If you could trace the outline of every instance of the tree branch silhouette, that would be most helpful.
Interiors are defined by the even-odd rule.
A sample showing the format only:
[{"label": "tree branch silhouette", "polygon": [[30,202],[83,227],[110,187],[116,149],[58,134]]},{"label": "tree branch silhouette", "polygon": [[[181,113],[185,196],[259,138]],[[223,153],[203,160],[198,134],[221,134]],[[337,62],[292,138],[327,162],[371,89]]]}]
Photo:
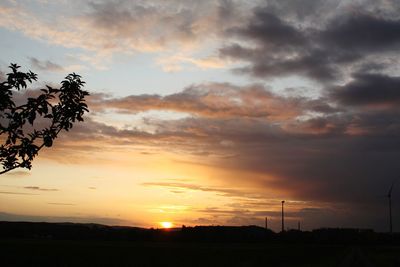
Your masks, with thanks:
[{"label": "tree branch silhouette", "polygon": [[[86,82],[81,80],[81,76],[74,73],[68,75],[61,83],[61,87],[57,89],[46,85],[46,88],[40,90],[41,94],[36,97],[27,98],[27,102],[17,107],[13,99],[13,93],[27,88],[27,83],[32,83],[37,80],[37,75],[30,71],[26,73],[18,71],[20,67],[16,64],[10,64],[11,73],[8,73],[6,81],[0,83],[0,138],[3,138],[4,143],[0,147],[0,162],[3,168],[0,175],[17,168],[24,168],[31,169],[33,159],[43,147],[51,147],[54,141],[62,130],[69,131],[77,121],[83,121],[83,117],[84,113],[89,111],[84,98],[90,94],[82,88]],[[38,124],[47,124],[48,126],[43,126],[39,129],[35,129]]]}]

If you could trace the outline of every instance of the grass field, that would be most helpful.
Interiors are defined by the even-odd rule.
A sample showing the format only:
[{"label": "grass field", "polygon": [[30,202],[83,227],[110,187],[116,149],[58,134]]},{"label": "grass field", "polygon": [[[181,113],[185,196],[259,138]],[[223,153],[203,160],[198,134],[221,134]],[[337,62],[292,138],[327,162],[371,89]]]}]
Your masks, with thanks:
[{"label": "grass field", "polygon": [[0,240],[1,260],[1,266],[275,266],[322,266],[326,267],[333,266],[400,266],[400,247],[365,247],[359,248],[340,246],[319,245],[243,243],[238,244],[224,243],[151,243],[93,241],[65,241],[43,240]]}]

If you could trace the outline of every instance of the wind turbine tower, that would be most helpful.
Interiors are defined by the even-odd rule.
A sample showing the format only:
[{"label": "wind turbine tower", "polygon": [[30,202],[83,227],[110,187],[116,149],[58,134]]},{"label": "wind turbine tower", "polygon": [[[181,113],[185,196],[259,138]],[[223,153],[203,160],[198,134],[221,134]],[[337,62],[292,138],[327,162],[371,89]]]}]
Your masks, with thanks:
[{"label": "wind turbine tower", "polygon": [[392,224],[392,191],[394,186],[394,182],[392,182],[392,184],[389,190],[387,195],[389,202],[389,229],[391,235],[393,231]]}]

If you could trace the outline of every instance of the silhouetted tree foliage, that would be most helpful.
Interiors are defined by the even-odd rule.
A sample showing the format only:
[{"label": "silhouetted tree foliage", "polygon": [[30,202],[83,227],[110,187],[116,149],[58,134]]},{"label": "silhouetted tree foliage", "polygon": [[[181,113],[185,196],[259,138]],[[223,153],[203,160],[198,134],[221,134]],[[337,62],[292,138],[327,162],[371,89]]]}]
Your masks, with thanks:
[{"label": "silhouetted tree foliage", "polygon": [[43,147],[51,147],[58,134],[63,130],[69,131],[73,126],[76,121],[83,121],[83,114],[89,111],[84,97],[90,94],[82,88],[85,82],[81,80],[81,76],[74,73],[68,75],[61,83],[61,87],[58,89],[47,86],[43,89],[40,89],[40,94],[36,97],[29,97],[25,104],[17,106],[13,98],[13,94],[22,89],[26,89],[27,84],[37,80],[37,75],[30,71],[26,73],[18,71],[20,67],[16,64],[12,64],[8,67],[13,71],[7,74],[7,80],[0,83],[0,139],[2,143],[0,147],[0,161],[3,168],[0,175],[16,168],[24,168],[31,169],[33,159]]}]

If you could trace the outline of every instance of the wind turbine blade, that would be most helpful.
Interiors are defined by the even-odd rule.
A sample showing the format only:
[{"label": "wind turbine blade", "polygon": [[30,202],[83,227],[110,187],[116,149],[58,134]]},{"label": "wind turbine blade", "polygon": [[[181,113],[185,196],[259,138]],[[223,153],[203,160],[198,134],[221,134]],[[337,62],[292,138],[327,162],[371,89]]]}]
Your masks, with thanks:
[{"label": "wind turbine blade", "polygon": [[390,197],[391,196],[394,185],[397,179],[393,181],[390,188],[388,193],[388,197]]}]

